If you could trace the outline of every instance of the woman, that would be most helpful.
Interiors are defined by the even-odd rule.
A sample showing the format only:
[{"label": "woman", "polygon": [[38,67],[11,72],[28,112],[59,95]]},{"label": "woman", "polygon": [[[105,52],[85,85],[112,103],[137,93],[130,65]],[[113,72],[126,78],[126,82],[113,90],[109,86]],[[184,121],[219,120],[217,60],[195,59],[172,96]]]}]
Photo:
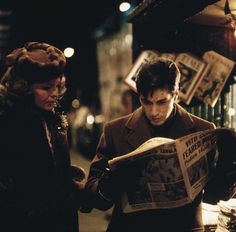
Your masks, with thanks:
[{"label": "woman", "polygon": [[1,80],[0,89],[0,145],[1,149],[0,156],[0,231],[28,231],[33,232],[38,231],[63,232],[78,231],[78,218],[77,211],[79,207],[83,193],[81,183],[72,178],[72,170],[70,164],[69,153],[66,134],[67,130],[67,122],[66,118],[58,109],[58,100],[62,97],[66,90],[64,72],[66,61],[65,57],[61,51],[55,47],[45,43],[29,42],[24,45],[24,47],[16,49],[6,57],[6,63],[7,69]]}]

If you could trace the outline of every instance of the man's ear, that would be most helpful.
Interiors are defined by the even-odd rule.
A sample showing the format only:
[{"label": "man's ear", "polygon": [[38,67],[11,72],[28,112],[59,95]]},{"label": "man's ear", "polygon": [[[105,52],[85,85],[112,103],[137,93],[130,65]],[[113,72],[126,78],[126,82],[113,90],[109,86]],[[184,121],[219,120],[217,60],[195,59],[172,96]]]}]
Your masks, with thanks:
[{"label": "man's ear", "polygon": [[140,93],[138,96],[138,98],[141,105],[142,100],[141,102],[141,99],[142,97]]},{"label": "man's ear", "polygon": [[141,96],[139,94],[138,98],[140,103],[141,103]]},{"label": "man's ear", "polygon": [[177,92],[176,94],[175,92],[174,101],[176,103],[180,102],[179,101],[179,92]]}]

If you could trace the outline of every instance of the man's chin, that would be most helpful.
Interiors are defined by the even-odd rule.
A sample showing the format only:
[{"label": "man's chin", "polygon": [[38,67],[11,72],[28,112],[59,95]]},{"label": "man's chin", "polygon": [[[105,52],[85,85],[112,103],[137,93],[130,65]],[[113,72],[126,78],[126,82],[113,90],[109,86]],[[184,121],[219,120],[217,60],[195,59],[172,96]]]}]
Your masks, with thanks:
[{"label": "man's chin", "polygon": [[159,126],[163,125],[165,121],[150,121],[153,126]]}]

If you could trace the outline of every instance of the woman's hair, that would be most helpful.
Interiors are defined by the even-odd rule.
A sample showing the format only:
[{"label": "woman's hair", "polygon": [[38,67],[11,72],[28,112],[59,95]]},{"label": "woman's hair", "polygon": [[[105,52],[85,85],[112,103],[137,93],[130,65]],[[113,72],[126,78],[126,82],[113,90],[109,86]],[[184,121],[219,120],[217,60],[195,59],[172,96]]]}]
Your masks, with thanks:
[{"label": "woman's hair", "polygon": [[146,97],[150,94],[154,94],[152,93],[157,89],[167,89],[173,94],[177,93],[179,89],[180,73],[180,72],[176,64],[172,61],[168,59],[163,58],[159,58],[159,59],[145,63],[141,68],[137,76],[136,81],[136,85],[138,94],[141,94]]},{"label": "woman's hair", "polygon": [[64,72],[66,64],[66,59],[62,51],[55,47],[46,43],[34,42],[27,42],[23,47],[15,49],[11,53],[6,56],[5,67],[6,65],[6,71],[0,81],[0,105],[9,101],[9,99],[23,97],[31,95],[31,88],[32,84],[37,83],[45,82],[57,78],[62,78],[62,85],[59,91],[59,96],[63,96],[66,90]]}]

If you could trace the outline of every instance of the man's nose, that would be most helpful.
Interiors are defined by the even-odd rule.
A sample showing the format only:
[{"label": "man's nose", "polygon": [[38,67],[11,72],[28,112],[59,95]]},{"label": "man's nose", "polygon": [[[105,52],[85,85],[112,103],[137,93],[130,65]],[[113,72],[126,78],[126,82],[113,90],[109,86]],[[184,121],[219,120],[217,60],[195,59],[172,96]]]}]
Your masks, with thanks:
[{"label": "man's nose", "polygon": [[160,111],[159,107],[155,104],[153,104],[151,108],[151,114],[154,116],[159,114],[160,112]]}]

